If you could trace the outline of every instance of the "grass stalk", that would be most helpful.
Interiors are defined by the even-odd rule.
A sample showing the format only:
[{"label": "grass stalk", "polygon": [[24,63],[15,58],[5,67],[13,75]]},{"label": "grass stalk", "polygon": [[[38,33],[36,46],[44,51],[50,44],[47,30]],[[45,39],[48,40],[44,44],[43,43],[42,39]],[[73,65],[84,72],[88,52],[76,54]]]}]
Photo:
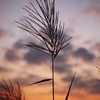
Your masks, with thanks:
[{"label": "grass stalk", "polygon": [[53,54],[52,57],[52,99],[54,100],[54,63]]},{"label": "grass stalk", "polygon": [[[24,19],[28,25],[26,25],[17,21],[15,22],[20,25],[18,27],[33,35],[36,38],[43,44],[43,46],[30,42],[28,43],[30,44],[24,44],[27,46],[40,51],[50,56],[51,57],[51,61],[52,65],[51,64],[52,76],[52,100],[56,99],[54,97],[55,93],[54,88],[54,60],[62,49],[63,49],[69,45],[69,42],[68,41],[73,37],[67,38],[66,35],[64,33],[64,24],[63,22],[63,26],[61,21],[59,21],[59,12],[55,11],[55,0],[36,0],[36,2],[41,12],[41,13],[37,10],[36,10],[35,6],[31,3],[30,3],[32,7],[33,8],[31,8],[27,6],[26,5],[23,9],[29,14],[29,17],[25,16],[24,15]],[[46,79],[41,81],[35,82],[36,84],[39,83],[48,81],[48,79]],[[39,29],[40,27],[40,31],[37,30],[34,26],[35,24]],[[30,85],[34,84],[33,82],[32,84],[28,84]]]}]

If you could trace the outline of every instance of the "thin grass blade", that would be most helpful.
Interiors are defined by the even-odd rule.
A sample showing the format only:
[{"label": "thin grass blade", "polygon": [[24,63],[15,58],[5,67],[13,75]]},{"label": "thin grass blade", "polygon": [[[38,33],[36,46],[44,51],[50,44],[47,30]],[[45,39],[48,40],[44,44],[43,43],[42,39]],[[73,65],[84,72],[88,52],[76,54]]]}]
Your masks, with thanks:
[{"label": "thin grass blade", "polygon": [[71,89],[73,83],[77,70],[76,70],[72,79],[67,93],[66,98],[65,100],[69,100],[68,99]]},{"label": "thin grass blade", "polygon": [[40,81],[37,81],[37,82],[27,85],[28,86],[40,83],[52,80],[53,79],[44,79]]}]

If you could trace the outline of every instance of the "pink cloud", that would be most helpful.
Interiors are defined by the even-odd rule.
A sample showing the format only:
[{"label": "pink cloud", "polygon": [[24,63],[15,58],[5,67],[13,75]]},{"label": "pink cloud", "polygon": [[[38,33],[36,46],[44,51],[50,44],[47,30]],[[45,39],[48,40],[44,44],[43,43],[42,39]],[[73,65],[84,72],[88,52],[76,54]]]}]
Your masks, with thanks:
[{"label": "pink cloud", "polygon": [[94,45],[91,47],[94,48],[100,52],[100,43],[98,43]]},{"label": "pink cloud", "polygon": [[1,66],[0,67],[0,73],[7,73],[14,72],[14,70],[5,68]]},{"label": "pink cloud", "polygon": [[100,7],[92,6],[93,5],[89,6],[83,10],[82,9],[82,13],[87,13],[90,14],[88,13],[96,14],[100,15]]},{"label": "pink cloud", "polygon": [[7,35],[7,31],[0,29],[0,37],[6,36]]}]

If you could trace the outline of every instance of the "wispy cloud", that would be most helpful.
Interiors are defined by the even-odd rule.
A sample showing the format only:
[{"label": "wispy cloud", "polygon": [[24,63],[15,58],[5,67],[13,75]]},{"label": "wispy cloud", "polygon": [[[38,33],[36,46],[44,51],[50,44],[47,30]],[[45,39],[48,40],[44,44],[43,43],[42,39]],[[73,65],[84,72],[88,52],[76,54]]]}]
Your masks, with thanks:
[{"label": "wispy cloud", "polygon": [[100,83],[98,82],[96,82],[98,81],[93,79],[86,81],[82,81],[81,78],[76,78],[76,80],[74,84],[74,88],[81,89],[85,90],[86,91],[91,94],[91,93],[94,94],[100,94],[100,91],[99,86],[100,88]]},{"label": "wispy cloud", "polygon": [[55,66],[55,72],[56,72],[60,74],[68,73],[71,74],[72,72],[71,67],[72,69],[72,65],[65,64],[61,64],[63,65]]},{"label": "wispy cloud", "polygon": [[84,48],[79,48],[77,51],[73,52],[74,57],[83,59],[84,61],[89,62],[93,61],[95,57],[95,56]]},{"label": "wispy cloud", "polygon": [[0,67],[0,73],[9,73],[14,71],[15,70],[5,68],[1,66]]},{"label": "wispy cloud", "polygon": [[24,45],[22,44],[24,44],[23,41],[24,40],[19,40],[15,42],[13,46],[14,49],[23,49],[27,48],[28,50],[28,47]]},{"label": "wispy cloud", "polygon": [[100,7],[95,6],[91,5],[82,10],[82,13],[91,14],[89,13],[96,14],[100,15]]},{"label": "wispy cloud", "polygon": [[0,37],[6,36],[7,35],[7,31],[6,31],[2,29],[0,29]]},{"label": "wispy cloud", "polygon": [[91,47],[94,48],[99,51],[100,54],[100,43],[97,43]]},{"label": "wispy cloud", "polygon": [[[82,91],[86,91],[86,93],[91,94],[100,94],[100,88],[99,90],[100,85],[99,81],[98,83],[97,80],[93,79],[83,80],[85,79],[80,76],[77,76],[74,81],[73,86],[73,92],[74,90],[74,89],[80,91],[78,90]],[[72,76],[70,76],[62,78],[62,81],[65,82],[70,83],[70,82],[72,78]],[[88,76],[86,77],[89,77],[89,74],[87,73]],[[81,95],[79,94],[82,92],[78,93],[78,95]],[[82,95],[84,95],[84,94],[80,94]],[[90,73],[90,72],[89,71],[89,73]],[[67,88],[67,87],[66,86],[66,88]]]},{"label": "wispy cloud", "polygon": [[49,59],[47,55],[46,55],[41,52],[31,49],[30,48],[29,52],[24,55],[24,60],[30,64],[38,64],[39,66],[39,64],[48,62]]},{"label": "wispy cloud", "polygon": [[19,57],[16,50],[7,50],[5,54],[5,59],[7,59],[9,61],[15,61],[19,60]]},{"label": "wispy cloud", "polygon": [[[12,80],[14,81],[18,81],[20,84],[25,86],[33,82],[35,82],[41,79],[42,78],[34,75],[27,75],[27,77],[16,77]],[[21,74],[21,73],[20,72],[20,74]]]}]

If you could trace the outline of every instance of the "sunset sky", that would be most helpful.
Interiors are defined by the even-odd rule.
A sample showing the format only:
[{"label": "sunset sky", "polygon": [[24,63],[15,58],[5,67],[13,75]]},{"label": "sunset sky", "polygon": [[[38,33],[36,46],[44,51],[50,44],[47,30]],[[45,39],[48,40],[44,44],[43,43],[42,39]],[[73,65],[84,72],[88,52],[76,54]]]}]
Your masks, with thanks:
[{"label": "sunset sky", "polygon": [[[97,79],[100,79],[100,74],[98,74],[98,70],[97,69],[94,65],[100,63],[99,59],[100,53],[100,0],[55,0],[56,2],[56,10],[60,12],[60,20],[65,23],[65,33],[67,37],[73,37],[70,41],[70,45],[60,52],[55,61],[55,100],[65,100],[66,95],[68,88],[69,85],[74,73],[78,67],[77,73],[70,94],[69,100],[100,100],[100,82],[97,81]],[[39,10],[35,1],[36,0],[0,0],[0,78],[9,79],[9,78],[13,81],[17,81],[23,86],[43,79],[50,78],[51,78],[51,58],[47,55],[39,51],[30,48],[23,45],[29,42],[34,42],[38,44],[40,44],[40,42],[31,35],[23,30],[22,30],[17,27],[19,25],[14,21],[24,22],[23,18],[23,14],[24,16],[28,16],[28,13],[22,8],[26,5],[30,7],[31,7],[30,3],[28,2],[32,2],[35,7]],[[26,100],[52,100],[51,89],[51,81],[49,82],[42,83],[35,85],[22,88],[26,96]]]}]

